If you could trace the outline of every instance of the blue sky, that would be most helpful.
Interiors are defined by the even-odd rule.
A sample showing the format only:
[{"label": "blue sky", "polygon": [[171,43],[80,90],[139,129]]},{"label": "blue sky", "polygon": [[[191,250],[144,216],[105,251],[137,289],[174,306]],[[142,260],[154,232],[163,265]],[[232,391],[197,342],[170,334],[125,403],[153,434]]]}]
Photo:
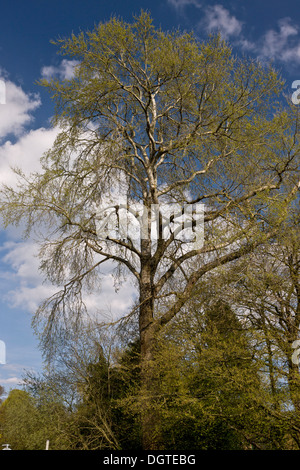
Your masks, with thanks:
[{"label": "blue sky", "polygon": [[[39,158],[46,149],[50,147],[57,132],[48,125],[53,112],[53,106],[47,94],[35,82],[43,76],[57,75],[65,78],[70,73],[72,64],[58,55],[55,47],[50,40],[91,29],[99,22],[107,21],[113,15],[118,15],[129,21],[143,9],[149,10],[156,26],[160,26],[165,30],[179,27],[183,30],[193,30],[200,39],[205,39],[210,32],[220,31],[233,47],[237,54],[246,54],[264,60],[273,60],[276,67],[280,69],[289,87],[294,80],[300,80],[300,12],[297,0],[234,0],[230,1],[182,0],[123,1],[119,0],[102,1],[90,0],[13,0],[1,3],[0,56],[0,77],[6,84],[6,104],[0,104],[0,183],[14,183],[10,166],[17,165],[30,172],[39,168]],[[22,240],[20,231],[13,228],[0,231],[0,339],[6,344],[6,364],[0,364],[0,384],[8,390],[18,386],[25,369],[41,370],[42,360],[37,340],[31,327],[31,317],[38,304],[53,291],[53,287],[43,281],[39,273],[34,240]],[[108,274],[99,297],[91,300],[91,304],[100,302],[104,310],[120,313],[129,306],[132,288],[126,285],[116,297],[112,286],[111,279]]]}]

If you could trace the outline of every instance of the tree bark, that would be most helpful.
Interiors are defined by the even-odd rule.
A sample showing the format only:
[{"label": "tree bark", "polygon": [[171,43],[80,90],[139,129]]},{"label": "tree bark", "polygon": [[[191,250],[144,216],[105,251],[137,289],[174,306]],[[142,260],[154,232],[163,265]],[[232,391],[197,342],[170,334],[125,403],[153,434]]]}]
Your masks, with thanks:
[{"label": "tree bark", "polygon": [[158,450],[162,449],[160,418],[158,403],[159,385],[158,383],[157,370],[155,363],[155,353],[156,349],[158,328],[154,320],[154,283],[153,281],[154,275],[151,262],[151,240],[142,240],[142,251],[144,255],[141,262],[140,287],[140,305],[139,326],[141,349],[141,401],[142,405],[141,414],[142,440],[144,450]]},{"label": "tree bark", "polygon": [[298,364],[294,364],[290,359],[288,362],[288,381],[290,393],[291,400],[293,404],[298,415],[299,417],[300,415],[300,379],[299,366]]}]

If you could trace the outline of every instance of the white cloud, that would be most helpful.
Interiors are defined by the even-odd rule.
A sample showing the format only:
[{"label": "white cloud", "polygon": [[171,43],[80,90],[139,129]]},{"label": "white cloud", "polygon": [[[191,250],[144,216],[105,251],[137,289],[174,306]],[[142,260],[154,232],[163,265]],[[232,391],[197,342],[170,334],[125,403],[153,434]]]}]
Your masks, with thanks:
[{"label": "white cloud", "polygon": [[133,303],[133,298],[136,292],[129,275],[129,278],[124,281],[117,293],[115,290],[114,283],[114,279],[111,273],[114,266],[112,262],[107,262],[101,281],[101,287],[97,293],[85,297],[84,301],[88,311],[100,318],[104,319],[108,316],[111,320],[115,320],[128,313]]},{"label": "white cloud", "polygon": [[[21,387],[23,383],[23,379],[22,377],[26,368],[25,364],[21,364],[14,362],[8,363],[0,366],[0,383],[5,389],[5,393],[2,398],[6,398],[10,390]],[[26,353],[22,349],[22,354]]]},{"label": "white cloud", "polygon": [[175,9],[181,13],[187,6],[193,6],[202,10],[204,15],[198,24],[198,28],[204,28],[208,32],[220,32],[224,39],[241,34],[243,23],[234,16],[225,8],[222,5],[218,4],[211,6],[205,6],[198,0],[168,0],[168,3]]},{"label": "white cloud", "polygon": [[[20,308],[34,314],[42,302],[54,295],[57,290],[53,286],[49,286],[41,284],[39,284],[33,287],[20,284],[14,289],[9,291],[3,298],[7,301],[11,308]],[[31,267],[28,265],[29,269]],[[42,282],[42,280],[39,281]]]},{"label": "white cloud", "polygon": [[[48,129],[44,128],[32,129],[25,133],[25,126],[32,121],[31,113],[39,104],[39,100],[28,95],[22,90],[11,82],[7,82],[8,99],[4,109],[10,112],[6,124],[4,114],[0,115],[0,136],[14,133],[16,137],[15,142],[7,139],[0,147],[0,184],[4,183],[14,187],[16,183],[16,176],[11,167],[20,167],[24,173],[28,175],[41,169],[40,160],[45,151],[51,148],[60,129],[52,128]],[[58,289],[45,281],[39,270],[39,261],[36,256],[37,250],[37,245],[32,239],[21,241],[22,228],[9,227],[6,231],[8,242],[1,247],[2,260],[7,266],[7,270],[1,272],[1,278],[10,283],[10,288],[4,293],[5,301],[15,308],[21,308],[32,313],[37,309],[40,303],[55,293]],[[108,269],[104,274],[101,292],[90,296],[86,299],[88,308],[93,311],[100,311],[100,305],[102,313],[111,311],[118,316],[130,307],[133,289],[126,281],[123,289],[117,295],[114,290],[113,281]],[[64,61],[58,71],[65,76],[70,76],[71,70],[71,64]],[[44,74],[50,74],[56,70],[44,70]]]},{"label": "white cloud", "polygon": [[58,133],[58,130],[54,128],[50,129],[40,128],[35,130],[31,130],[26,134],[23,135],[14,143],[8,140],[0,147],[0,184],[5,183],[12,186],[16,183],[16,177],[11,168],[14,167],[19,167],[27,174],[40,170],[40,159],[45,151],[47,151],[52,145]]},{"label": "white cloud", "polygon": [[12,377],[5,379],[1,379],[1,385],[5,386],[6,385],[19,385],[21,381],[21,379],[17,377]]},{"label": "white cloud", "polygon": [[7,378],[0,378],[0,384],[5,388],[5,392],[2,398],[3,399],[7,398],[9,391],[11,391],[13,389],[19,388],[23,383],[23,379],[19,377],[15,376]]},{"label": "white cloud", "polygon": [[270,29],[254,42],[243,38],[242,37],[238,43],[242,50],[256,54],[259,59],[263,61],[268,60],[272,60],[283,63],[290,66],[296,65],[300,63],[300,46],[299,29],[298,25],[293,25],[291,19],[287,17],[279,20],[277,24],[278,25],[277,29]]},{"label": "white cloud", "polygon": [[[6,104],[0,105],[0,184],[6,183],[10,186],[15,186],[17,179],[11,167],[19,167],[27,175],[40,169],[40,159],[45,151],[51,147],[58,132],[55,128],[47,129],[43,128],[26,130],[26,126],[33,121],[32,113],[40,104],[40,99],[35,95],[26,94],[20,87],[9,81],[5,81],[6,89]],[[44,286],[40,287],[42,281],[38,273],[37,262],[33,255],[34,246],[26,242],[18,245],[14,240],[19,239],[20,230],[15,228],[9,228],[6,233],[11,242],[1,247],[1,251],[7,253],[3,260],[11,266],[9,273],[2,272],[1,277],[11,282],[10,302],[15,305],[27,307],[31,310],[45,292]],[[1,143],[1,137],[15,137],[14,142],[7,140]],[[19,287],[14,291],[14,287],[19,281]],[[33,285],[37,287],[30,289]]]},{"label": "white cloud", "polygon": [[36,284],[40,279],[40,275],[38,274],[39,264],[37,256],[37,248],[34,242],[28,241],[24,242],[7,242],[3,245],[2,250],[8,253],[3,257],[3,261],[11,266],[11,267],[15,272],[18,278],[21,279],[22,283],[30,284],[32,283]]},{"label": "white cloud", "polygon": [[[39,260],[37,256],[38,250],[37,244],[34,241],[28,240],[26,241],[9,241],[4,244],[1,251],[7,253],[2,256],[2,261],[7,264],[10,274],[11,289],[4,294],[4,300],[13,308],[21,308],[30,312],[34,313],[42,302],[57,292],[59,288],[45,281],[42,274],[39,270]],[[127,313],[132,303],[133,296],[135,291],[130,279],[126,280],[117,294],[115,291],[113,277],[111,273],[114,265],[111,263],[105,265],[100,288],[97,292],[84,296],[84,301],[89,313],[94,316],[99,316],[103,319],[107,314],[115,319]],[[13,272],[15,276],[11,277],[11,271]]]},{"label": "white cloud", "polygon": [[[33,113],[41,104],[39,96],[26,93],[22,88],[8,80],[4,70],[0,69],[0,77],[5,83],[5,104],[0,104],[0,185],[4,183],[14,187],[16,183],[16,177],[11,167],[20,167],[26,175],[40,170],[40,159],[46,150],[52,147],[59,130],[55,128],[29,128],[34,121]],[[58,288],[45,281],[39,269],[39,260],[36,256],[39,248],[33,239],[21,241],[21,228],[9,227],[5,233],[8,241],[0,246],[0,251],[2,266],[0,277],[2,281],[1,300],[8,305],[18,310],[34,313],[40,304],[56,292]],[[132,297],[135,291],[129,281],[125,281],[119,292],[115,293],[113,279],[108,268],[103,274],[102,288],[96,293],[86,297],[86,304],[91,313],[101,315],[101,319],[115,319],[127,312],[132,302]],[[63,61],[59,67],[44,67],[42,72],[44,77],[49,77],[56,75],[60,78],[71,78],[74,71],[75,61]],[[15,387],[22,381],[17,376],[20,370],[14,370],[14,362],[6,365],[1,365],[0,374],[0,385]],[[28,362],[32,361],[29,348],[24,351],[20,351],[14,348],[14,358],[24,358]]]},{"label": "white cloud", "polygon": [[169,4],[175,8],[176,10],[180,10],[186,7],[191,5],[196,7],[197,8],[201,8],[202,6],[202,4],[197,0],[167,0]]},{"label": "white cloud", "polygon": [[41,74],[43,78],[50,79],[56,77],[60,79],[66,79],[68,80],[72,78],[74,74],[74,69],[75,67],[79,62],[75,60],[71,60],[63,59],[60,65],[58,66],[44,66],[41,71]]},{"label": "white cloud", "polygon": [[297,38],[299,30],[297,26],[292,25],[290,18],[285,18],[278,21],[279,31],[275,31],[273,28],[267,31],[262,40],[261,55],[267,58],[273,58],[285,62],[295,60],[298,62],[300,59],[300,44],[299,39],[295,45],[293,40]]},{"label": "white cloud", "polygon": [[14,177],[10,167],[18,166],[23,169],[26,173],[37,170],[40,166],[39,162],[42,154],[52,145],[58,130],[41,128],[28,130],[28,126],[34,122],[33,113],[41,104],[39,96],[34,94],[25,93],[23,89],[5,78],[8,75],[0,68],[0,83],[5,84],[5,104],[0,104],[0,183],[4,182],[10,184]]},{"label": "white cloud", "polygon": [[210,32],[219,32],[224,39],[230,39],[234,45],[242,50],[257,56],[261,61],[272,60],[291,66],[300,64],[300,41],[299,34],[300,28],[288,17],[279,19],[277,27],[268,29],[264,34],[253,41],[243,35],[243,22],[229,12],[230,11],[220,4],[206,6],[202,4],[200,0],[167,0],[170,5],[182,14],[183,10],[187,7],[193,5],[203,12],[203,16],[198,23],[198,27]]},{"label": "white cloud", "polygon": [[208,6],[205,10],[205,16],[202,22],[207,31],[212,32],[218,31],[225,38],[232,36],[236,36],[240,34],[242,30],[242,22],[238,20],[235,16],[231,15],[228,10],[221,5],[215,5],[213,6]]},{"label": "white cloud", "polygon": [[4,299],[14,308],[20,307],[32,313],[35,312],[41,302],[56,292],[54,287],[48,284],[44,284],[39,268],[39,261],[37,257],[37,246],[35,241],[28,241],[16,242],[12,241],[5,243],[1,249],[7,253],[3,256],[2,260],[14,274],[11,280],[11,289],[4,294]]},{"label": "white cloud", "polygon": [[41,104],[39,96],[35,94],[26,94],[20,87],[8,80],[2,79],[5,85],[5,104],[0,104],[0,140],[10,134],[19,137],[24,131],[25,127],[33,120],[32,111],[36,110]]}]

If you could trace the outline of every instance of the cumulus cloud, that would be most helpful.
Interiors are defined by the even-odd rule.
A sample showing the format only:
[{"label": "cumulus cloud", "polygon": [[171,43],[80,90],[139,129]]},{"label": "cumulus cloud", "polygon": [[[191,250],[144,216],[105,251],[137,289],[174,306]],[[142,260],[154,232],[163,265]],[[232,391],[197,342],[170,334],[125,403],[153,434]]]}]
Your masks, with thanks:
[{"label": "cumulus cloud", "polygon": [[[0,106],[0,185],[4,183],[14,187],[16,183],[16,175],[11,169],[18,166],[26,175],[41,170],[40,160],[42,156],[53,144],[59,132],[58,128],[34,128],[34,111],[41,105],[40,96],[33,94],[27,93],[19,86],[9,80],[7,74],[0,67],[0,83],[5,83],[5,99]],[[57,292],[58,288],[45,280],[43,274],[39,271],[38,244],[31,238],[25,241],[21,239],[22,228],[9,227],[5,233],[5,240],[0,247],[0,254],[2,287],[0,294],[2,302],[16,310],[18,314],[23,312],[34,313],[42,302]],[[102,288],[95,293],[88,295],[85,299],[88,310],[98,319],[115,319],[127,312],[131,305],[135,290],[129,279],[125,280],[117,295],[114,288],[114,279],[109,271],[110,265],[103,274]],[[13,356],[6,365],[1,364],[0,384],[15,387],[20,381],[18,371],[14,370],[14,360],[20,358],[30,364],[37,359],[30,356],[31,352],[30,346],[22,349],[14,345]],[[57,67],[44,67],[42,71],[43,77],[48,78],[55,76],[62,78],[71,78],[74,71],[75,61],[64,61]]]},{"label": "cumulus cloud", "polygon": [[287,65],[300,64],[300,46],[299,29],[298,25],[293,24],[290,17],[282,18],[277,22],[277,27],[269,29],[254,41],[247,38],[242,31],[244,23],[240,21],[221,5],[216,5],[207,7],[204,12],[204,17],[199,23],[209,32],[219,31],[224,39],[230,39],[233,45],[255,56],[262,61],[271,60],[283,63]]},{"label": "cumulus cloud", "polygon": [[[9,393],[12,389],[21,388],[24,383],[23,375],[26,370],[33,369],[30,367],[28,368],[26,364],[21,364],[17,362],[10,362],[9,362],[1,366],[0,371],[0,384],[5,388],[5,392],[2,398],[5,399]],[[27,356],[27,359],[31,355],[29,351],[23,349],[17,353],[18,356],[23,358]],[[16,356],[16,354],[13,355]]]},{"label": "cumulus cloud", "polygon": [[221,5],[217,4],[219,5],[209,6],[205,9],[205,15],[202,23],[208,32],[220,32],[223,38],[227,38],[233,36],[238,36],[241,32],[243,23],[234,16],[230,14],[230,12]]},{"label": "cumulus cloud", "polygon": [[5,86],[5,103],[0,104],[0,142],[5,137],[10,134],[16,137],[18,137],[24,132],[25,128],[33,119],[32,112],[40,106],[41,102],[39,96],[35,94],[27,94],[18,86],[9,80],[1,79]]},{"label": "cumulus cloud", "polygon": [[[7,81],[7,105],[2,105],[0,117],[0,136],[6,137],[6,141],[0,142],[0,182],[13,187],[17,184],[17,177],[11,168],[18,167],[27,175],[41,169],[40,160],[42,156],[53,144],[59,132],[58,128],[48,128],[26,129],[27,125],[33,122],[32,112],[41,104],[39,98],[25,93],[22,89],[11,82]],[[25,241],[21,241],[22,228],[9,227],[6,231],[6,239],[10,241],[1,246],[1,261],[6,264],[7,269],[2,270],[0,277],[10,284],[10,288],[2,295],[11,307],[21,308],[32,313],[37,309],[41,302],[51,296],[57,291],[57,287],[53,287],[50,283],[46,283],[39,269],[39,260],[36,255],[38,247],[35,241],[31,239]],[[129,283],[125,282],[125,286],[116,297],[112,277],[108,270],[104,273],[101,292],[87,297],[86,302],[88,308],[93,311],[105,311],[113,311],[115,315],[120,316],[131,305],[133,290]],[[59,68],[44,68],[43,75],[49,77],[53,74],[58,74],[62,77],[67,78],[71,76],[75,62],[63,61]],[[16,136],[13,140],[10,135]]]},{"label": "cumulus cloud", "polygon": [[75,60],[71,60],[63,59],[61,63],[57,66],[44,66],[41,71],[41,74],[43,78],[50,79],[56,77],[60,79],[66,79],[68,80],[72,78],[74,74],[74,71],[75,67],[78,63],[79,62]]},{"label": "cumulus cloud", "polygon": [[16,182],[16,176],[12,169],[19,166],[26,175],[40,169],[40,160],[42,156],[52,145],[58,133],[57,128],[44,129],[46,128],[40,128],[35,130],[31,130],[23,135],[13,144],[9,139],[0,147],[0,184],[4,183],[9,185],[14,186]]},{"label": "cumulus cloud", "polygon": [[1,251],[5,253],[2,258],[2,262],[5,263],[11,276],[10,283],[11,289],[3,295],[5,299],[12,308],[20,307],[31,312],[36,311],[40,302],[51,295],[55,292],[53,286],[44,284],[39,269],[39,261],[37,257],[37,244],[33,241],[9,241],[4,244]]},{"label": "cumulus cloud", "polygon": [[245,23],[240,20],[221,4],[208,5],[198,0],[167,0],[169,5],[182,14],[185,8],[191,5],[198,8],[201,16],[200,21],[196,18],[198,29],[204,30],[209,33],[214,32],[219,32],[224,39],[230,40],[232,44],[241,50],[256,56],[261,61],[271,60],[283,63],[287,66],[292,67],[300,64],[300,49],[299,26],[293,23],[290,17],[281,18],[274,27],[269,29],[259,37],[252,40],[245,35],[243,27]]},{"label": "cumulus cloud", "polygon": [[33,241],[18,242],[14,241],[5,242],[2,248],[2,251],[7,251],[2,260],[7,264],[11,266],[16,275],[21,281],[21,283],[26,285],[35,284],[41,280],[38,270],[39,270],[39,264],[37,256],[37,247]]},{"label": "cumulus cloud", "polygon": [[258,59],[264,62],[271,60],[275,62],[282,63],[290,68],[300,63],[300,46],[299,29],[298,25],[293,24],[291,18],[288,17],[282,18],[277,22],[277,27],[269,29],[260,37],[255,42],[242,37],[235,44],[245,51],[256,55]]},{"label": "cumulus cloud", "polygon": [[[34,240],[18,241],[11,240],[3,244],[1,250],[3,254],[2,261],[7,265],[11,288],[4,296],[5,301],[13,308],[21,308],[30,312],[34,313],[42,302],[56,293],[59,289],[58,287],[46,282],[39,268],[38,247]],[[135,290],[130,279],[126,279],[116,294],[114,284],[114,279],[112,275],[114,263],[106,263],[101,282],[101,286],[96,293],[84,294],[84,301],[88,311],[92,316],[99,315],[103,319],[106,315],[110,315],[114,319],[118,318],[128,311],[131,307]]]},{"label": "cumulus cloud", "polygon": [[22,379],[16,376],[12,377],[6,378],[1,378],[1,385],[5,387],[14,388],[16,388],[16,386],[21,385],[23,381],[22,380]]},{"label": "cumulus cloud", "polygon": [[275,59],[285,62],[295,61],[299,63],[300,57],[300,41],[298,36],[299,30],[298,26],[291,24],[291,18],[284,18],[278,21],[278,30],[271,29],[266,32],[261,41],[260,53],[263,57]]},{"label": "cumulus cloud", "polygon": [[37,170],[40,166],[40,159],[43,154],[52,144],[57,133],[57,129],[47,129],[43,128],[35,129],[28,129],[29,125],[32,125],[34,121],[34,112],[41,104],[40,97],[35,94],[27,93],[19,86],[7,79],[7,73],[0,68],[0,84],[5,84],[5,103],[0,104],[0,183],[13,184],[15,177],[10,167],[20,167],[26,173]]},{"label": "cumulus cloud", "polygon": [[168,0],[169,5],[170,5],[178,11],[182,12],[187,6],[193,6],[202,11],[203,17],[198,24],[199,28],[204,28],[208,32],[219,32],[225,40],[229,37],[236,36],[240,34],[242,30],[243,23],[234,16],[230,14],[229,10],[218,4],[211,6],[203,5],[203,3],[197,0]]}]

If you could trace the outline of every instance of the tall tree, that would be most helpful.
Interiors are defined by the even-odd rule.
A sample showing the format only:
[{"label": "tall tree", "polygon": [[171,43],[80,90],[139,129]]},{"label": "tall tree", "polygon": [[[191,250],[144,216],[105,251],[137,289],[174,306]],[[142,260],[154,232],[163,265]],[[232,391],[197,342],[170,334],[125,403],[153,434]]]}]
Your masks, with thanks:
[{"label": "tall tree", "polygon": [[[1,198],[1,212],[6,225],[27,221],[27,233],[42,223],[50,229],[41,244],[41,268],[50,281],[61,287],[58,293],[43,303],[37,313],[36,319],[45,319],[44,340],[49,345],[64,322],[67,327],[82,317],[85,308],[84,290],[100,290],[99,277],[103,263],[112,262],[134,277],[138,292],[139,330],[141,349],[141,381],[144,400],[142,428],[145,449],[160,449],[159,417],[152,406],[157,392],[154,357],[157,335],[177,314],[191,296],[198,281],[216,268],[239,258],[270,237],[276,228],[264,222],[268,214],[280,221],[300,185],[296,177],[299,167],[297,121],[294,108],[282,110],[277,100],[283,85],[277,72],[254,61],[235,58],[229,46],[218,37],[200,43],[192,34],[176,32],[165,33],[155,28],[149,15],[144,12],[130,24],[115,18],[89,32],[57,41],[62,53],[77,61],[73,77],[68,80],[45,80],[41,83],[50,90],[56,106],[53,122],[60,130],[54,145],[42,158],[42,172],[27,177],[19,169],[19,186],[15,188],[4,187]],[[199,203],[205,204],[203,221],[205,240],[203,244],[196,216],[190,215]],[[115,206],[113,216],[120,221],[118,235],[105,222],[109,205]],[[166,223],[166,210],[174,207],[178,208],[178,214],[173,212]],[[124,210],[132,226],[124,228]],[[153,213],[156,218],[156,236],[153,236]],[[189,236],[192,228],[196,237],[194,241]]]}]

